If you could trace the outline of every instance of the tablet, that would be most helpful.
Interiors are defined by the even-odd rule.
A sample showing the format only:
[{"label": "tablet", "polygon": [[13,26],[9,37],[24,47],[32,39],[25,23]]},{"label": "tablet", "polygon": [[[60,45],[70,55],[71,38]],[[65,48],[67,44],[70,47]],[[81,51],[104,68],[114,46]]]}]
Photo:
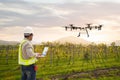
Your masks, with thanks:
[{"label": "tablet", "polygon": [[48,49],[48,47],[44,47],[44,49],[41,56],[43,57],[46,56]]}]

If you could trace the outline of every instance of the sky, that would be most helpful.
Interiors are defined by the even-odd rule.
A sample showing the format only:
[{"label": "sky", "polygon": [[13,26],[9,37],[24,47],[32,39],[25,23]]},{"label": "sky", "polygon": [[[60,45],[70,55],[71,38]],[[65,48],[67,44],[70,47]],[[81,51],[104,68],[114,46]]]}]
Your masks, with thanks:
[{"label": "sky", "polygon": [[103,26],[101,31],[94,30],[90,31],[89,32],[90,36],[89,38],[87,37],[85,32],[84,31],[80,32],[82,33],[80,38],[93,42],[111,41],[120,40],[119,33],[120,35],[120,0],[0,0],[0,40],[13,41],[21,41],[23,38],[23,31],[26,26],[28,26],[32,27],[34,31],[34,35],[33,42],[37,42],[38,43],[46,41],[53,41],[63,37],[71,36],[75,36],[75,38],[78,34],[78,32],[72,31],[74,32],[69,31],[65,31],[64,26],[71,24],[73,24],[76,26],[86,27],[87,22],[88,23],[92,23],[93,25],[97,25],[102,24]]}]

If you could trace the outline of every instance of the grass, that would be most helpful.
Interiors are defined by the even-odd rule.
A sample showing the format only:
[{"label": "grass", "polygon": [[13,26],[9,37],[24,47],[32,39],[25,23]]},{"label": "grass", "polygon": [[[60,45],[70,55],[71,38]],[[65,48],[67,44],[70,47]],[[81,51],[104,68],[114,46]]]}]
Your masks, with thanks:
[{"label": "grass", "polygon": [[[52,76],[59,75],[65,75],[76,72],[81,72],[91,70],[95,70],[101,68],[107,68],[115,66],[120,66],[120,63],[117,62],[113,59],[111,59],[107,61],[112,63],[112,64],[105,62],[107,63],[105,67],[104,65],[100,63],[95,63],[94,61],[95,69],[91,63],[88,63],[86,62],[83,67],[81,64],[83,63],[83,60],[79,61],[76,62],[76,63],[68,65],[63,62],[63,61],[58,65],[56,67],[56,64],[51,64],[53,65],[49,64],[45,65],[42,64],[41,66],[40,62],[38,62],[38,66],[39,68],[37,72],[37,78],[42,78],[46,80],[46,79],[50,79]],[[0,65],[0,73],[1,71],[0,78],[1,76],[3,80],[16,80],[20,79],[20,70],[16,68],[20,67],[16,64],[18,63],[10,65]],[[113,71],[113,73],[111,72],[113,75],[114,73]],[[12,62],[12,61],[13,60],[9,61]],[[101,80],[101,79],[102,78],[98,79]],[[107,80],[106,77],[105,80]],[[89,80],[89,78],[87,79]],[[14,63],[14,60],[13,61]]]},{"label": "grass", "polygon": [[[66,64],[69,62],[65,60],[67,59],[61,60],[57,63],[59,63],[59,65],[55,65],[57,64],[56,61],[57,60],[54,60],[54,64],[53,62],[51,65],[49,61],[45,63],[41,62],[41,58],[38,63],[37,62],[39,68],[37,72],[37,78],[43,78],[44,80],[48,80],[52,77],[58,75],[65,75],[76,72],[81,72],[86,71],[99,69],[104,68],[102,69],[116,66],[120,66],[120,63],[115,60],[116,59],[111,58],[109,59],[106,61],[105,60],[105,65],[103,64],[102,63],[101,59],[97,59],[97,61],[94,61],[94,59],[92,64],[91,61],[88,62],[81,59],[82,60],[78,60],[73,63],[71,61],[71,64]],[[13,60],[9,60],[8,64],[9,63],[7,66],[6,64],[0,65],[0,73],[1,71],[0,77],[2,77],[2,79],[0,79],[1,80],[19,80],[21,75],[20,70],[21,69],[16,69],[20,66],[17,64],[17,60],[15,61]],[[116,76],[110,77],[104,77],[104,76],[97,79],[97,80],[102,80],[103,77],[103,80],[107,80],[109,79],[114,80],[112,79]],[[92,80],[92,79],[90,78],[82,78],[84,80],[88,80],[86,79],[90,80],[90,79]],[[79,80],[79,78],[78,79],[74,78],[76,79],[74,80]],[[10,64],[10,63],[14,63],[15,64]],[[96,78],[95,79],[93,78],[93,80],[94,80],[96,80]],[[73,78],[69,79],[69,80],[73,80],[71,79]],[[111,74],[114,74],[114,70],[113,73]],[[118,79],[119,80],[119,77],[117,77]],[[83,64],[84,62],[84,66]],[[81,80],[81,77],[80,79]]]},{"label": "grass", "polygon": [[[50,49],[47,56],[44,58],[39,59],[39,60],[37,63],[37,64],[39,68],[37,72],[37,78],[45,80],[50,80],[54,78],[56,78],[59,80],[96,80],[120,80],[119,74],[117,73],[120,73],[120,69],[112,70],[108,70],[109,68],[114,69],[112,68],[116,67],[120,68],[120,60],[119,55],[117,58],[115,53],[114,55],[114,52],[109,52],[112,51],[108,49],[112,49],[114,51],[114,49],[108,47],[107,50],[108,53],[105,53],[103,48],[100,46],[95,46],[96,49],[94,49],[93,48],[91,52],[91,47],[82,47],[84,46],[76,47],[72,47],[72,50],[69,46],[69,44],[66,48],[66,45],[61,45],[63,46],[58,46]],[[3,53],[0,53],[0,80],[20,80],[21,75],[21,71],[18,64],[17,54],[17,50],[9,50],[8,53],[10,54],[4,54],[6,53],[4,49],[1,51],[5,53],[1,54]],[[101,69],[105,69],[109,71],[110,72],[109,75],[111,76],[106,75],[107,72],[104,72],[106,73],[102,75],[103,72],[97,72],[100,73],[100,76],[97,77],[93,75],[94,73],[94,71],[101,70]],[[35,50],[36,50],[36,52],[42,52],[42,49],[41,50],[37,48],[43,48],[44,47],[37,46]],[[94,50],[94,52],[98,52],[96,53],[90,53]],[[86,55],[84,55],[88,52],[90,52]],[[40,51],[37,51],[38,49]],[[120,51],[119,49],[118,52]],[[106,56],[104,55],[107,54]]]}]

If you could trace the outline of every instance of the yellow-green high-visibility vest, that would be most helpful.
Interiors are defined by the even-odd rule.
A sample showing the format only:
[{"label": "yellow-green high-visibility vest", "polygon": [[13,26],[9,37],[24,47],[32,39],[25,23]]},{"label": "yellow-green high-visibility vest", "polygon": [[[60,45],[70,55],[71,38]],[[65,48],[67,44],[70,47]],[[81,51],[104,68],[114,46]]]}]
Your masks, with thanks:
[{"label": "yellow-green high-visibility vest", "polygon": [[23,59],[22,54],[22,45],[26,42],[28,41],[26,40],[24,40],[20,43],[19,48],[19,52],[18,59],[18,63],[21,65],[27,65],[25,66],[30,65],[36,63],[37,61],[36,57],[32,57],[29,59]]}]

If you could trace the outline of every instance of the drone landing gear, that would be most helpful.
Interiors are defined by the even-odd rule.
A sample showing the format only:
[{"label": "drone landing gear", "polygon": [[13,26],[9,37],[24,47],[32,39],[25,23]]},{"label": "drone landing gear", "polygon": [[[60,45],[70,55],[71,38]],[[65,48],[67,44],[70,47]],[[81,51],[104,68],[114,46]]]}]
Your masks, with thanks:
[{"label": "drone landing gear", "polygon": [[[89,34],[86,28],[87,37],[89,37]],[[77,37],[80,37],[81,34],[80,31]]]},{"label": "drone landing gear", "polygon": [[80,37],[80,31],[78,35],[77,37]]}]

